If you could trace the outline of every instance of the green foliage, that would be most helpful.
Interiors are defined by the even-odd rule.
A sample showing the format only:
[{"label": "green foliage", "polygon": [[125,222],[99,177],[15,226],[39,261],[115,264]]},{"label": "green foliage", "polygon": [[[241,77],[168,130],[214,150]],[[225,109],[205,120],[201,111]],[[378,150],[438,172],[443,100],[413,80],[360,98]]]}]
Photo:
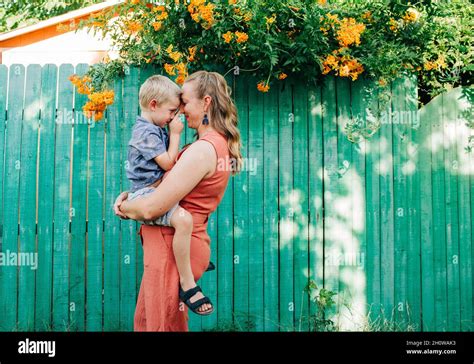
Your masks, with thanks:
[{"label": "green foliage", "polygon": [[43,20],[56,16],[96,3],[102,2],[104,0],[74,0],[70,1],[46,0],[0,0],[0,33],[9,31],[19,27],[31,25]]},{"label": "green foliage", "polygon": [[315,315],[311,315],[309,318],[310,331],[336,331],[337,329],[334,322],[332,318],[328,318],[328,312],[335,304],[333,297],[338,294],[332,291],[323,288],[319,288],[315,282],[312,279],[305,288],[305,292],[307,292],[310,297],[311,301],[316,304],[317,310]]},{"label": "green foliage", "polygon": [[[360,75],[378,80],[383,87],[408,71],[419,75],[421,89],[427,91],[431,97],[454,86],[472,83],[474,51],[473,19],[474,5],[467,0],[406,3],[402,1],[380,0],[359,1],[335,0],[330,2],[309,0],[260,0],[216,1],[193,0],[189,2],[167,0],[163,9],[144,1],[130,1],[107,12],[98,14],[81,25],[91,27],[112,39],[119,55],[118,59],[125,64],[138,66],[149,63],[163,67],[168,63],[171,76],[181,67],[178,77],[199,69],[214,69],[216,64],[230,71],[237,67],[243,72],[247,70],[266,84],[279,79],[281,75],[300,74],[313,83],[327,73],[355,80]],[[248,38],[238,38],[238,32]],[[118,20],[110,21],[118,13]],[[196,55],[189,54],[194,47]]]}]

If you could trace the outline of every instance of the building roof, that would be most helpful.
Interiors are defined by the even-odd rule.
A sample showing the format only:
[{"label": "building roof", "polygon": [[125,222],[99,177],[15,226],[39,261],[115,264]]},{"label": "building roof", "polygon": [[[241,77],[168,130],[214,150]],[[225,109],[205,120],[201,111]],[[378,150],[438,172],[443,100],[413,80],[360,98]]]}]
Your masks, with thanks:
[{"label": "building roof", "polygon": [[5,47],[15,47],[27,45],[50,37],[58,34],[56,27],[61,24],[69,25],[72,21],[79,21],[83,19],[87,19],[93,13],[106,9],[123,2],[125,0],[107,0],[102,3],[96,4],[80,9],[69,12],[65,14],[41,21],[36,24],[19,28],[11,31],[0,34],[0,48]]}]

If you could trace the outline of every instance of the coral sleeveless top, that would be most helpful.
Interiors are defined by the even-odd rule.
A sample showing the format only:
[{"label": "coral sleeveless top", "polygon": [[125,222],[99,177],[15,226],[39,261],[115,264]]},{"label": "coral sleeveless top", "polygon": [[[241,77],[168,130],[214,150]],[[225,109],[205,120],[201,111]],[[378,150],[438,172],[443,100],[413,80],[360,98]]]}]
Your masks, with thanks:
[{"label": "coral sleeveless top", "polygon": [[[224,136],[216,131],[209,131],[198,140],[201,141],[206,141],[212,144],[217,154],[217,165],[215,173],[211,176],[200,181],[198,185],[187,195],[181,200],[180,205],[194,215],[200,214],[209,216],[218,206],[225,192],[231,172],[231,164],[227,141]],[[186,146],[178,155],[178,160],[187,148]]]}]

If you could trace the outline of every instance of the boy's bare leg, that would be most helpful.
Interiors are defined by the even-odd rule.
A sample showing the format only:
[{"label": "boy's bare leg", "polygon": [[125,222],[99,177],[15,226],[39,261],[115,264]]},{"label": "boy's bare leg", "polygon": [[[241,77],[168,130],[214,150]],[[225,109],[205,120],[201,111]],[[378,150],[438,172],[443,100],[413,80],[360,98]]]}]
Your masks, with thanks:
[{"label": "boy's bare leg", "polygon": [[[192,215],[187,211],[181,207],[178,207],[172,215],[170,220],[171,224],[175,229],[175,233],[173,239],[173,250],[180,278],[180,283],[183,290],[186,291],[196,286],[191,268],[190,253],[190,245],[193,226],[193,222]],[[201,292],[198,292],[189,299],[192,303],[204,297]],[[212,308],[212,305],[204,304],[197,310],[204,312]]]}]

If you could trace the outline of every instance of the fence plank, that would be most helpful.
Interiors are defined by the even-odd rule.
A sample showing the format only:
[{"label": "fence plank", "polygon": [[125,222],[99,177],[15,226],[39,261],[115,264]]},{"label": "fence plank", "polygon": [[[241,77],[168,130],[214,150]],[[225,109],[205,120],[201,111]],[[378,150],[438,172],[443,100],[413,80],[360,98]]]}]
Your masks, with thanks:
[{"label": "fence plank", "polygon": [[459,269],[459,241],[458,194],[458,182],[459,160],[457,154],[457,148],[456,103],[453,103],[448,95],[443,95],[443,120],[446,140],[448,144],[445,156],[445,184],[446,188],[445,193],[446,203],[445,207],[446,211],[446,232],[447,296],[447,309],[448,313],[447,322],[447,331],[460,331],[460,302]]},{"label": "fence plank", "polygon": [[393,151],[394,155],[393,159],[394,223],[394,273],[395,279],[394,284],[395,294],[394,298],[396,307],[394,319],[397,323],[404,324],[407,322],[406,308],[407,298],[407,293],[406,289],[407,277],[406,273],[407,255],[408,223],[407,218],[408,214],[407,195],[407,183],[406,179],[405,166],[407,162],[406,154],[407,148],[407,130],[404,106],[404,93],[403,82],[400,78],[394,81],[392,91],[392,129]]},{"label": "fence plank", "polygon": [[[138,237],[136,232],[137,228],[137,223],[129,220],[121,220],[121,227],[120,288],[120,329],[127,331],[132,330],[135,305],[137,297],[136,284],[136,246]],[[124,172],[127,160],[127,148],[128,142],[131,136],[131,131],[135,121],[138,111],[139,68],[133,67],[126,70],[123,90],[124,114],[121,133],[122,139],[121,147],[122,149],[122,186],[128,186],[129,182]]]},{"label": "fence plank", "polygon": [[[6,256],[15,256],[18,252],[19,193],[20,165],[21,140],[22,120],[24,96],[25,68],[21,65],[14,65],[10,66],[9,79],[8,116],[7,120],[5,146],[4,199],[3,209],[9,213],[4,216],[2,251]],[[9,261],[8,265],[2,266],[3,273],[1,285],[2,289],[0,297],[1,301],[0,307],[2,308],[1,315],[4,319],[4,329],[10,331],[17,328],[17,311],[18,307],[17,296],[18,284],[17,280],[18,276],[18,267],[15,262]]]},{"label": "fence plank", "polygon": [[445,158],[444,141],[444,131],[442,115],[442,97],[433,101],[438,103],[438,107],[432,121],[432,132],[434,136],[432,139],[432,185],[433,193],[432,197],[433,211],[433,250],[438,253],[434,255],[435,279],[435,319],[436,321],[434,331],[440,331],[447,327],[447,297],[446,284],[447,280],[446,271],[446,243],[445,196],[445,173],[444,162]]},{"label": "fence plank", "polygon": [[[351,143],[352,160],[349,170],[344,174],[349,174],[349,178],[353,180],[352,187],[347,186],[351,192],[352,249],[346,258],[350,266],[346,271],[345,278],[351,305],[350,315],[351,329],[360,330],[364,327],[369,313],[367,305],[371,290],[370,279],[377,279],[375,271],[369,272],[367,245],[367,238],[370,234],[368,220],[370,216],[369,209],[373,209],[368,200],[367,187],[370,183],[366,179],[372,172],[372,166],[366,167],[366,159],[369,142],[362,137],[360,141]],[[350,91],[351,113],[351,122],[362,122],[362,125],[372,122],[370,110],[376,100],[365,97],[366,80],[361,79],[351,83]],[[374,233],[378,235],[378,225]],[[370,227],[374,228],[373,221]]]},{"label": "fence plank", "polygon": [[[310,279],[319,287],[323,287],[324,283],[324,231],[323,220],[324,216],[323,205],[323,175],[324,171],[323,152],[323,139],[322,98],[321,85],[317,84],[309,89],[307,98],[309,117],[308,123],[309,161],[309,189],[308,193],[309,203],[309,253]],[[317,314],[317,306],[314,301],[314,295],[311,293],[311,301],[309,313],[312,317]],[[311,331],[314,328],[310,327]]]},{"label": "fence plank", "polygon": [[408,321],[415,330],[421,331],[421,270],[420,259],[421,255],[420,210],[420,198],[419,185],[418,181],[420,177],[419,151],[421,142],[419,138],[418,99],[416,78],[412,76],[404,78],[405,102],[405,115],[407,123],[407,134],[408,142],[406,170],[407,178],[408,230],[407,268],[407,307]]},{"label": "fence plank", "polygon": [[264,150],[263,161],[257,161],[259,167],[262,162],[264,171],[263,183],[264,217],[263,215],[264,227],[264,301],[265,331],[279,331],[279,283],[278,270],[279,254],[278,250],[279,244],[279,231],[278,222],[279,218],[278,205],[278,168],[278,90],[275,88],[271,88],[263,100],[265,112],[264,145]]},{"label": "fence plank", "polygon": [[308,154],[308,111],[307,106],[308,92],[302,80],[296,80],[294,86],[294,121],[293,128],[294,132],[293,143],[294,169],[294,198],[292,202],[295,210],[295,243],[294,247],[295,251],[294,267],[295,273],[295,318],[297,326],[297,331],[309,331],[309,296],[305,290],[309,282],[309,259],[308,222],[309,218],[308,181],[309,165]]},{"label": "fence plank", "polygon": [[[120,220],[114,213],[112,208],[115,199],[121,191],[128,189],[128,184],[125,186],[121,186],[122,178],[121,174],[124,170],[121,163],[121,136],[123,120],[123,97],[122,92],[123,78],[117,78],[114,83],[114,92],[115,94],[114,103],[108,108],[106,128],[106,184],[105,195],[106,203],[105,208],[104,255],[104,331],[119,331],[120,327],[120,269],[117,268],[121,265],[120,253]],[[143,259],[136,263],[143,265]]]},{"label": "fence plank", "polygon": [[280,284],[279,288],[280,312],[280,331],[292,331],[294,328],[295,309],[294,290],[294,264],[293,259],[294,245],[294,209],[291,204],[293,193],[293,153],[292,149],[293,139],[293,126],[294,116],[292,106],[292,95],[291,84],[287,82],[282,84],[279,88],[279,180],[279,249],[280,259],[279,268]]},{"label": "fence plank", "polygon": [[[201,279],[203,288],[213,304],[216,309],[217,305],[217,275],[216,270],[204,273],[204,275]],[[209,217],[208,224],[208,234],[210,238],[210,242],[211,254],[210,261],[217,262],[217,212],[215,212]],[[217,314],[202,317],[202,330],[205,331],[215,330],[217,325]]]},{"label": "fence plank", "polygon": [[[72,172],[72,198],[70,214],[71,224],[70,291],[70,327],[72,331],[85,331],[85,325],[86,267],[85,267],[86,255],[86,218],[87,188],[87,169],[88,147],[88,123],[93,121],[85,117],[82,111],[82,107],[87,100],[87,95],[79,94],[76,89],[74,96],[74,115],[72,151],[73,155]],[[82,76],[86,73],[88,66],[81,64],[76,67],[76,74]]]},{"label": "fence plank", "polygon": [[358,300],[359,286],[355,283],[358,271],[354,267],[351,257],[357,253],[360,247],[359,235],[354,225],[353,214],[358,214],[358,219],[362,218],[359,209],[363,203],[354,204],[354,198],[363,195],[359,173],[353,161],[352,146],[345,132],[345,126],[352,121],[351,109],[350,80],[346,79],[336,79],[337,109],[337,168],[334,172],[337,191],[333,204],[338,226],[334,225],[332,229],[338,229],[339,231],[335,248],[337,253],[328,262],[335,265],[334,269],[338,274],[339,295],[335,297],[338,307],[337,327],[347,330],[354,329],[355,319],[352,315],[358,310],[354,306]]},{"label": "fence plank", "polygon": [[74,71],[73,65],[64,64],[59,67],[58,86],[58,108],[56,122],[54,176],[54,243],[53,266],[53,329],[56,331],[62,331],[69,330],[69,246],[70,242],[69,225],[70,197],[71,145],[72,124],[64,122],[68,115],[72,115],[73,89],[73,85],[69,82],[68,78]]},{"label": "fence plank", "polygon": [[36,294],[35,330],[50,330],[52,324],[51,320],[52,290],[53,234],[53,209],[54,187],[52,181],[54,181],[54,168],[55,144],[56,110],[57,68],[55,65],[49,64],[42,67],[41,106],[40,136],[38,183],[38,264],[36,283],[36,290],[42,294]]},{"label": "fence plank", "polygon": [[382,307],[382,316],[391,322],[393,320],[394,300],[394,237],[394,197],[393,174],[392,137],[392,118],[390,105],[386,105],[381,111],[382,124],[380,130],[380,143],[379,145],[381,157],[380,192],[380,203],[381,217],[380,221],[381,237],[381,252],[380,261],[384,263],[381,266]]},{"label": "fence plank", "polygon": [[[249,329],[241,319],[247,320],[249,316],[249,295],[253,294],[249,289],[249,261],[250,257],[249,252],[249,189],[248,164],[245,162],[244,169],[228,183],[233,183],[234,200],[234,289],[236,293],[234,299],[235,311],[235,318],[244,331]],[[254,85],[248,85],[250,80],[245,76],[238,76],[235,80],[235,99],[238,110],[238,120],[242,143],[242,147],[241,151],[244,158],[249,158],[248,147],[249,149],[249,112],[248,108],[249,104],[249,88]]]},{"label": "fence plank", "polygon": [[[249,100],[252,100],[252,108],[249,108],[248,125],[248,158],[247,162],[248,176],[248,223],[243,222],[242,224],[248,232],[248,238],[252,243],[248,245],[249,283],[248,281],[249,295],[249,319],[253,321],[250,329],[253,331],[262,331],[264,327],[263,275],[264,276],[262,263],[264,255],[263,248],[263,169],[258,167],[255,169],[249,169],[254,161],[263,161],[263,144],[264,108],[263,101],[265,95],[258,91],[254,84],[250,82],[248,93]],[[235,193],[236,201],[240,199],[242,195]]]},{"label": "fence plank", "polygon": [[[381,281],[380,243],[381,239],[380,228],[381,209],[380,198],[380,187],[379,178],[381,170],[380,139],[380,132],[376,132],[375,134],[365,141],[365,182],[366,186],[365,193],[366,208],[365,219],[366,243],[365,250],[361,249],[361,254],[365,254],[365,265],[367,300],[367,316],[369,328],[378,318],[381,311]],[[376,90],[370,95],[366,95],[366,88],[372,87],[367,80],[361,80],[353,85],[352,91],[353,117],[360,120],[364,124],[376,124],[376,119],[379,112],[378,101],[379,94]]]},{"label": "fence plank", "polygon": [[103,237],[104,183],[104,172],[105,168],[104,163],[105,156],[104,151],[105,122],[102,120],[89,126],[90,143],[90,147],[88,163],[88,211],[87,256],[87,277],[86,326],[88,331],[101,331],[103,327],[102,324],[103,312],[102,308],[103,296],[103,282],[102,278],[103,264]]},{"label": "fence plank", "polygon": [[434,250],[432,244],[434,231],[433,220],[432,191],[432,149],[434,136],[432,130],[432,125],[434,109],[430,104],[422,108],[419,115],[420,127],[418,131],[420,143],[420,153],[419,157],[420,169],[419,183],[420,199],[421,203],[420,207],[421,221],[421,270],[422,310],[423,314],[422,323],[422,330],[427,331],[434,330],[435,326],[435,302],[434,289],[435,281],[433,260],[434,258]]},{"label": "fence plank", "polygon": [[233,208],[233,203],[232,199],[233,191],[232,185],[230,182],[218,208],[217,221],[217,267],[218,279],[217,304],[218,324],[224,326],[232,325],[233,321],[233,267],[233,218],[232,214]]},{"label": "fence plank", "polygon": [[472,301],[473,303],[473,275],[471,258],[473,233],[471,229],[472,218],[469,201],[473,202],[473,196],[470,192],[469,183],[469,174],[472,173],[474,165],[470,159],[472,153],[465,153],[466,136],[471,133],[467,125],[468,108],[473,106],[470,105],[466,95],[463,95],[462,88],[455,89],[447,96],[451,99],[450,103],[455,110],[457,148],[456,154],[459,159],[458,174],[459,227],[459,267],[460,289],[460,331],[473,331],[474,327]]},{"label": "fence plank", "polygon": [[[336,203],[340,193],[337,179],[338,159],[337,113],[336,92],[336,80],[332,77],[325,80],[322,87],[323,129],[324,151],[323,193],[324,225],[324,288],[337,294],[339,294],[339,269],[336,263],[340,248],[338,241],[338,218],[337,214]],[[337,307],[334,306],[327,309],[327,319],[333,319],[336,314]],[[334,299],[339,300],[339,295]]]},{"label": "fence plank", "polygon": [[[37,259],[31,254],[36,254],[36,188],[38,135],[40,110],[41,70],[40,65],[28,65],[27,72],[24,115],[21,138],[21,157],[20,180],[20,218],[19,251],[31,259],[31,264]],[[18,308],[18,317],[19,329],[23,331],[34,331],[35,293],[35,268],[32,264],[19,267],[19,292],[18,299],[21,303]]]}]

